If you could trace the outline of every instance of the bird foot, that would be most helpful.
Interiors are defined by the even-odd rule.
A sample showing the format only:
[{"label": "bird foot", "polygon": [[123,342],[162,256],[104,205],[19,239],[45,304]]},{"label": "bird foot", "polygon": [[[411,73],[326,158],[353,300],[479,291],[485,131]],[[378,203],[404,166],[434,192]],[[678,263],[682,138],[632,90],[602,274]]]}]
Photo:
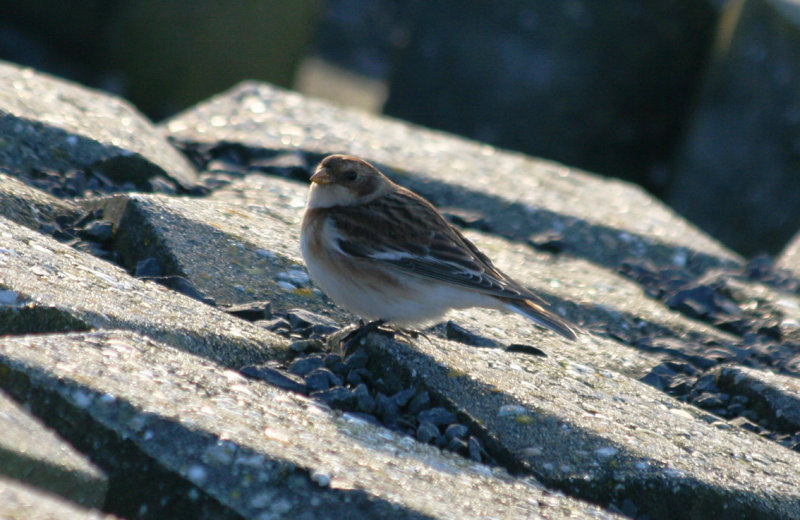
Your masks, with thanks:
[{"label": "bird foot", "polygon": [[343,353],[346,355],[359,346],[360,342],[371,332],[379,331],[381,326],[385,324],[385,320],[377,320],[366,323],[362,320],[359,320],[359,326],[352,330],[339,341],[339,345]]},{"label": "bird foot", "polygon": [[408,340],[412,340],[416,339],[421,336],[430,342],[429,336],[425,332],[417,330],[411,329],[396,329],[395,332],[405,339]]}]

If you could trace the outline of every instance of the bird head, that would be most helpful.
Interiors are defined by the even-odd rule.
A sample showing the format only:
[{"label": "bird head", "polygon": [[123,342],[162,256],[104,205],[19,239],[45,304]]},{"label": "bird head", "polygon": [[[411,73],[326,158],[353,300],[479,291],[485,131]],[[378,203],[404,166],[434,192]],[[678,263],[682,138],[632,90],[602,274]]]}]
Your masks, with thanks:
[{"label": "bird head", "polygon": [[364,160],[352,156],[342,155],[331,155],[322,160],[311,177],[311,189],[309,199],[309,208],[321,207],[344,206],[367,202],[381,195],[392,188],[393,183],[376,168]]}]

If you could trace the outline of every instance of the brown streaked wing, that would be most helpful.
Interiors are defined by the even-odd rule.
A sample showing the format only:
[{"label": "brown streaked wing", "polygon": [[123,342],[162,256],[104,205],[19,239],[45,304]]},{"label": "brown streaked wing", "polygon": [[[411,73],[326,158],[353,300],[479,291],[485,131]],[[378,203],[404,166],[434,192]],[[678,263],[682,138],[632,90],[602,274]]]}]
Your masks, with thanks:
[{"label": "brown streaked wing", "polygon": [[524,288],[497,269],[488,257],[484,254],[456,228],[447,222],[441,214],[427,201],[405,189],[400,188],[366,204],[333,208],[329,214],[339,234],[338,245],[343,252],[354,257],[381,263],[410,274],[468,288],[495,296],[544,303],[542,299]]}]

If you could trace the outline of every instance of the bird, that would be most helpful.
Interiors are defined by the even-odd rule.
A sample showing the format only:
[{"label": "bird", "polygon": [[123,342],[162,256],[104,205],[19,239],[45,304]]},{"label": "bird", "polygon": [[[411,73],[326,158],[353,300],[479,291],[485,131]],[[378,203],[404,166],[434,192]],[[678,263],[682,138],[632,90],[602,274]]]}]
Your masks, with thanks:
[{"label": "bird", "polygon": [[325,157],[318,165],[310,178],[310,187],[301,225],[301,250],[310,278],[336,303],[355,314],[378,325],[385,323],[397,327],[418,327],[435,323],[451,309],[482,307],[514,311],[570,340],[575,340],[582,329],[551,311],[544,300],[504,273],[425,198],[394,182],[367,161],[350,155],[335,154]]}]

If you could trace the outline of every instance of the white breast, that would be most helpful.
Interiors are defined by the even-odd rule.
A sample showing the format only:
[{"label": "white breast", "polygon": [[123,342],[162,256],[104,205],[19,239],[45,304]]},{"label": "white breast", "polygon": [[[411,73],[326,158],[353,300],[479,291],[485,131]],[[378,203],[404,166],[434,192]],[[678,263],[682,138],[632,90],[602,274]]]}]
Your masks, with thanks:
[{"label": "white breast", "polygon": [[336,303],[366,320],[382,319],[401,327],[414,327],[436,322],[450,309],[478,306],[499,308],[500,302],[494,298],[455,286],[417,277],[393,269],[385,264],[352,258],[341,252],[335,242],[338,234],[329,221],[312,222],[305,226],[301,238],[301,248],[311,278]]}]

